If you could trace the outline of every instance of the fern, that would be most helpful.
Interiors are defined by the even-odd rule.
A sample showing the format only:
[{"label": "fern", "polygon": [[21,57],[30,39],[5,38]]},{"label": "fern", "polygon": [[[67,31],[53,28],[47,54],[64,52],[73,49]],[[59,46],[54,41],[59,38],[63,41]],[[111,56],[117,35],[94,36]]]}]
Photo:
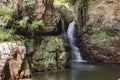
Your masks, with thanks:
[{"label": "fern", "polygon": [[26,28],[29,18],[28,16],[24,16],[22,20],[20,20],[17,22],[21,27]]},{"label": "fern", "polygon": [[37,27],[42,26],[43,28],[44,24],[43,20],[37,20],[39,21],[36,20],[34,21],[33,22],[31,26],[33,28],[39,28]]},{"label": "fern", "polygon": [[8,29],[0,28],[0,41],[9,41],[13,40],[13,35],[15,30],[13,29]]}]

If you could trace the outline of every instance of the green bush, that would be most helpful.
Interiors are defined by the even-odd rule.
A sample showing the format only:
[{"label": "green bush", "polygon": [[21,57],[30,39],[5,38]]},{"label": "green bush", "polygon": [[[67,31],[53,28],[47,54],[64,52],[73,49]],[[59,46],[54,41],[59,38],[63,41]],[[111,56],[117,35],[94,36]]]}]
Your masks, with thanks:
[{"label": "green bush", "polygon": [[13,14],[17,9],[16,5],[7,5],[9,6],[4,6],[0,7],[0,26],[6,26],[7,22],[12,19],[12,16]]},{"label": "green bush", "polygon": [[29,17],[28,16],[24,16],[23,19],[18,21],[18,23],[21,27],[26,28],[28,23]]},{"label": "green bush", "polygon": [[0,41],[9,41],[13,40],[13,35],[15,30],[13,29],[8,29],[0,28]]},{"label": "green bush", "polygon": [[44,23],[43,20],[36,20],[32,21],[32,24],[28,22],[29,18],[28,16],[24,16],[21,20],[17,21],[17,22],[21,27],[26,28],[29,24],[30,28],[36,29],[34,28],[43,27],[44,27]]},{"label": "green bush", "polygon": [[11,19],[13,14],[16,9],[17,11],[17,6],[13,4],[6,7],[7,6],[4,6],[0,7],[0,15],[4,17],[4,18],[8,20]]},{"label": "green bush", "polygon": [[31,25],[32,28],[37,28],[41,26],[42,27],[44,27],[44,23],[43,20],[37,20],[33,21],[33,23]]}]

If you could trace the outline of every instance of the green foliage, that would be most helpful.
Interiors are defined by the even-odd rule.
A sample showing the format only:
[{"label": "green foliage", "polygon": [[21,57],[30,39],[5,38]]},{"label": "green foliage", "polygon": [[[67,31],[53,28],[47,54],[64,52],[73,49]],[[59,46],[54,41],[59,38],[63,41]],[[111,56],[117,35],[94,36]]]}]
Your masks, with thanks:
[{"label": "green foliage", "polygon": [[8,20],[11,19],[14,11],[17,10],[17,6],[13,4],[11,5],[7,6],[9,7],[4,6],[0,7],[0,16],[1,14],[4,18]]},{"label": "green foliage", "polygon": [[52,52],[48,53],[48,54],[44,62],[45,66],[45,68],[51,67],[49,66],[52,65],[56,64],[56,59],[55,61],[56,53],[55,52]]},{"label": "green foliage", "polygon": [[67,1],[69,0],[54,0],[54,4],[62,4],[66,6],[68,8],[72,5]]},{"label": "green foliage", "polygon": [[[56,59],[56,54],[57,54],[60,52],[56,49],[60,49],[59,48],[57,44],[59,44],[59,43],[58,38],[54,37],[46,37],[46,39],[40,43],[37,47],[37,51],[39,51],[41,55],[43,55],[45,59],[43,61],[45,68],[47,68],[51,66],[52,64],[52,66],[56,66],[56,61],[55,57]],[[59,45],[59,46],[60,46],[61,45]]]},{"label": "green foliage", "polygon": [[0,7],[0,26],[5,26],[6,22],[10,20],[11,19],[13,14],[17,9],[16,5],[10,5],[8,6],[4,6]]},{"label": "green foliage", "polygon": [[93,39],[99,39],[99,40],[95,42],[106,43],[111,43],[111,38],[110,40],[111,37],[110,36],[105,33],[107,32],[102,32],[98,34],[94,33],[92,36]]},{"label": "green foliage", "polygon": [[120,34],[115,36],[112,36],[108,34],[104,31],[101,31],[101,32],[97,29],[99,29],[99,23],[97,22],[89,22],[90,27],[91,26],[93,33],[91,37],[93,38],[91,39],[96,39],[96,42],[100,43],[111,44],[112,42],[112,40],[119,40],[120,38]]},{"label": "green foliage", "polygon": [[[29,41],[30,40],[26,38],[26,37],[18,35],[19,38],[15,40],[21,41],[20,42],[24,45],[27,45]],[[31,44],[30,42],[29,44]]]},{"label": "green foliage", "polygon": [[9,41],[13,40],[13,35],[15,30],[13,29],[8,29],[0,28],[0,41]]},{"label": "green foliage", "polygon": [[33,22],[31,25],[32,28],[39,28],[37,27],[42,26],[43,28],[44,24],[43,20],[37,20],[39,21],[36,20],[34,21]]},{"label": "green foliage", "polygon": [[40,51],[42,52],[40,53],[44,52],[44,51],[46,47],[46,45],[44,41],[43,41],[37,46],[37,50]]},{"label": "green foliage", "polygon": [[24,16],[23,19],[18,21],[18,23],[21,27],[26,28],[29,18],[28,16]]},{"label": "green foliage", "polygon": [[46,49],[47,45],[46,42],[43,41],[38,45],[37,50],[40,52],[41,56],[42,54],[45,59],[43,62],[45,67],[46,68],[50,67],[51,64],[55,64],[55,60],[56,52],[52,51],[52,52],[47,51]]},{"label": "green foliage", "polygon": [[92,22],[94,21],[88,23],[92,28],[93,32],[96,33],[98,32],[99,23],[97,22]]},{"label": "green foliage", "polygon": [[40,27],[44,27],[44,23],[43,20],[34,20],[32,23],[32,24],[28,22],[29,18],[28,16],[24,16],[22,20],[20,20],[17,22],[21,27],[26,28],[29,24],[30,28],[35,28],[33,29]]},{"label": "green foliage", "polygon": [[97,41],[95,42],[97,42],[109,44],[111,44],[113,40],[119,40],[120,38],[120,34],[119,36],[115,35],[117,36],[111,36],[106,33],[106,32],[102,32],[98,34],[94,34],[93,33],[92,38],[96,39],[100,39]]},{"label": "green foliage", "polygon": [[0,16],[0,26],[4,26],[4,22],[2,18]]}]

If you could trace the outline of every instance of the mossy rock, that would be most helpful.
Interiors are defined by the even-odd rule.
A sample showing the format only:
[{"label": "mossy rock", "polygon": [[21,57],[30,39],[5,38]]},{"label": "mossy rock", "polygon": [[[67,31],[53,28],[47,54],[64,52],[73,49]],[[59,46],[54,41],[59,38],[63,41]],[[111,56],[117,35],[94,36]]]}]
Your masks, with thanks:
[{"label": "mossy rock", "polygon": [[39,45],[38,43],[35,49],[35,52],[32,58],[33,59],[33,63],[34,65],[33,69],[35,69],[35,65],[37,68],[39,65],[40,71],[52,68],[53,68],[57,67],[56,68],[61,66],[65,67],[66,62],[68,58],[67,59],[68,55],[65,49],[64,42],[65,42],[63,38],[60,36],[44,36],[43,40],[39,42]]}]

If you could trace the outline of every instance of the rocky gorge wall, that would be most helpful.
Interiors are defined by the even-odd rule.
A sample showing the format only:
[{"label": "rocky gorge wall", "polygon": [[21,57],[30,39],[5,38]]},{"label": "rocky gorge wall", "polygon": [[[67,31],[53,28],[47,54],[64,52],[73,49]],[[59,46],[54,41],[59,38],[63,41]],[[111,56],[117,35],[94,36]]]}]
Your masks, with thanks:
[{"label": "rocky gorge wall", "polygon": [[[33,72],[38,72],[63,70],[67,66],[66,62],[68,62],[71,57],[69,55],[71,49],[70,46],[69,41],[66,35],[61,35],[63,26],[63,24],[66,32],[68,25],[73,19],[73,16],[71,12],[63,5],[54,5],[53,2],[55,0],[38,0],[34,1],[34,0],[30,1],[31,2],[33,1],[33,3],[25,2],[21,0],[1,0],[0,3],[0,21],[1,19],[0,26],[0,42],[1,40],[0,47],[0,56],[1,54],[0,62],[1,66],[0,64],[1,77],[7,80],[9,75],[12,78],[17,78],[18,76],[25,77],[29,77],[32,71]],[[76,19],[78,24],[77,39],[77,45],[80,49],[82,55],[86,55],[83,53],[87,53],[92,59],[96,61],[108,63],[108,62],[113,63],[119,63],[120,61],[120,27],[120,1],[118,0],[76,0],[74,10],[76,16],[75,19]],[[16,41],[20,41],[20,43],[18,42]],[[12,5],[15,4],[15,6]],[[22,44],[23,42],[24,46]],[[8,69],[9,73],[7,71]]]},{"label": "rocky gorge wall", "polygon": [[[96,61],[98,61],[108,63],[119,63],[120,59],[120,45],[119,47],[120,41],[120,8],[120,1],[118,0],[95,0],[91,1],[87,1],[87,6],[83,6],[82,10],[83,9],[84,9],[88,12],[84,15],[81,16],[86,16],[85,17],[85,18],[78,19],[79,24],[80,22],[79,28],[82,30],[80,31],[82,35],[80,37],[78,41],[79,45],[80,48],[83,53],[87,53],[91,55],[92,58]],[[83,19],[85,20],[85,25],[81,25]],[[79,10],[80,9],[79,11],[82,11],[80,6]],[[86,3],[81,3],[80,1],[80,4],[84,4]],[[80,16],[82,15],[78,15]]]}]

